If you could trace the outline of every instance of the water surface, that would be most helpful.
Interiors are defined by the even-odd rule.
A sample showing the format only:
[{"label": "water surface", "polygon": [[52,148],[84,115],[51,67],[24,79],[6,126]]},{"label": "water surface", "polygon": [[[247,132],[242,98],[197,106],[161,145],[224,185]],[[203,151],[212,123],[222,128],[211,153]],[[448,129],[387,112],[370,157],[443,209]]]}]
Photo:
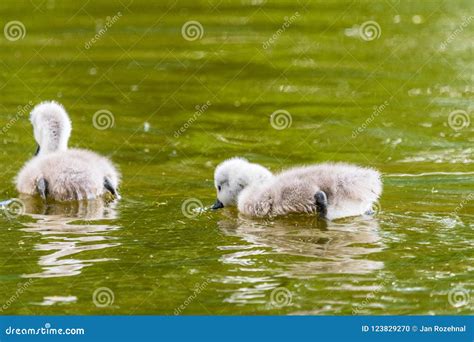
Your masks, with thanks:
[{"label": "water surface", "polygon": [[[473,147],[473,60],[474,8],[471,1],[425,1],[417,3],[401,1],[232,1],[159,1],[65,3],[53,1],[1,1],[2,24],[19,20],[25,27],[24,38],[12,41],[0,36],[0,200],[18,198],[12,179],[36,149],[27,115],[33,104],[52,98],[66,105],[74,125],[70,146],[93,149],[112,158],[123,174],[122,200],[115,203],[44,204],[37,199],[21,198],[27,212],[18,217],[2,213],[0,220],[0,302],[3,314],[468,314],[472,313],[474,216],[472,194],[474,184]],[[269,220],[253,220],[239,215],[235,209],[193,211],[193,205],[209,206],[214,200],[213,169],[221,160],[238,154],[277,171],[290,166],[327,161],[347,161],[378,168],[384,173],[384,193],[375,216],[324,222],[305,215]],[[202,27],[197,39],[182,34],[183,24],[197,20]],[[365,40],[360,37],[360,26],[372,20],[381,28]],[[96,112],[113,114],[102,125],[93,119]],[[275,110],[292,120],[271,122]],[[454,121],[451,112],[462,113]]]}]

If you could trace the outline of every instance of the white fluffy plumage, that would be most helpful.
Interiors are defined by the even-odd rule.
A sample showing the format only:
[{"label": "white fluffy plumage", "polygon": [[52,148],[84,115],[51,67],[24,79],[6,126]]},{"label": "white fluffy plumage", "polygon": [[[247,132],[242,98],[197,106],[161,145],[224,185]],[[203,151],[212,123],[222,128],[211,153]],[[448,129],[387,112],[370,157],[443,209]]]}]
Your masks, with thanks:
[{"label": "white fluffy plumage", "polygon": [[260,165],[250,163],[246,160],[241,158],[233,158],[222,163],[215,170],[215,182],[219,206],[236,205],[241,213],[255,217],[278,216],[294,213],[317,213],[330,220],[346,217],[362,215],[370,211],[373,205],[378,199],[382,191],[381,173],[373,169],[344,163],[325,163],[293,168],[274,175]]},{"label": "white fluffy plumage", "polygon": [[62,106],[55,102],[43,102],[35,107],[31,113],[30,119],[34,130],[34,136],[39,148],[37,155],[28,161],[20,171],[16,178],[16,188],[21,193],[31,195],[39,194],[44,198],[49,198],[60,201],[81,200],[90,200],[98,198],[109,192],[119,198],[117,190],[120,180],[120,175],[110,160],[91,151],[82,149],[68,149],[68,142],[71,131],[71,122],[68,115]]}]

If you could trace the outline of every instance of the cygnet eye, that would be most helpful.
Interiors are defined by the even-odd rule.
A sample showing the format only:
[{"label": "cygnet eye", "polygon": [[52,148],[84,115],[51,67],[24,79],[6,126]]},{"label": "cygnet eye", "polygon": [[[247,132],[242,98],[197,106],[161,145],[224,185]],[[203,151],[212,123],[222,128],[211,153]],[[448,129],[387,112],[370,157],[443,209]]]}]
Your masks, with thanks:
[{"label": "cygnet eye", "polygon": [[221,191],[221,185],[217,185],[219,186],[217,187],[218,191]]}]

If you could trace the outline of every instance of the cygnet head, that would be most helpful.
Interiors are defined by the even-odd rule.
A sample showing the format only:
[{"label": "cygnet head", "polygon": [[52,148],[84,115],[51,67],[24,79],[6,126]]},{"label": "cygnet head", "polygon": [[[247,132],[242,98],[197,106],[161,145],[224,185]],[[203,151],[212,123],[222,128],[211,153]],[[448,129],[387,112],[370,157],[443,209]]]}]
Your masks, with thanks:
[{"label": "cygnet head", "polygon": [[30,120],[33,126],[35,139],[38,144],[36,155],[42,155],[54,152],[67,150],[67,146],[71,131],[71,122],[63,106],[56,102],[52,101],[43,102],[34,107],[30,115]]},{"label": "cygnet head", "polygon": [[266,181],[272,177],[272,173],[264,167],[260,165],[248,162],[246,159],[236,157],[227,160],[218,165],[215,171],[214,178],[215,187],[217,192],[217,200],[211,209],[218,209],[227,206],[234,206],[237,202],[238,196],[243,189],[252,184]]}]

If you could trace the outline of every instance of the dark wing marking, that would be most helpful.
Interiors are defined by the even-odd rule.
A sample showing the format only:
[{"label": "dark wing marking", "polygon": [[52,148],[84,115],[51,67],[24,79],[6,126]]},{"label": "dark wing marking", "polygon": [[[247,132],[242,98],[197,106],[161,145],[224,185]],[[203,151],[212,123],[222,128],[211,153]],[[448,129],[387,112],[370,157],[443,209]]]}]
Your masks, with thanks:
[{"label": "dark wing marking", "polygon": [[43,200],[46,200],[49,191],[48,190],[48,183],[46,179],[42,178],[40,178],[37,182],[37,190],[39,194]]},{"label": "dark wing marking", "polygon": [[106,176],[104,179],[104,185],[105,189],[109,191],[114,197],[119,198],[120,196],[116,188],[114,188],[110,180]]},{"label": "dark wing marking", "polygon": [[314,196],[316,202],[316,206],[317,212],[321,218],[325,218],[327,215],[327,205],[328,205],[326,193],[322,191],[318,191]]}]

